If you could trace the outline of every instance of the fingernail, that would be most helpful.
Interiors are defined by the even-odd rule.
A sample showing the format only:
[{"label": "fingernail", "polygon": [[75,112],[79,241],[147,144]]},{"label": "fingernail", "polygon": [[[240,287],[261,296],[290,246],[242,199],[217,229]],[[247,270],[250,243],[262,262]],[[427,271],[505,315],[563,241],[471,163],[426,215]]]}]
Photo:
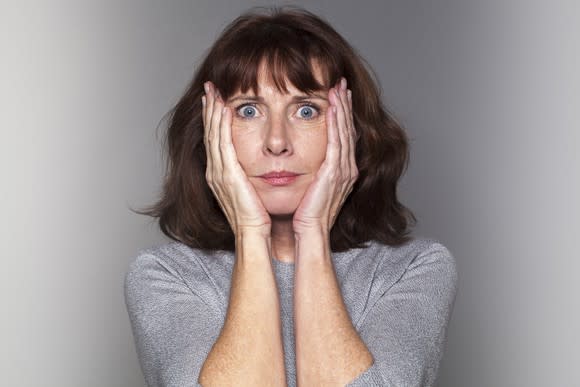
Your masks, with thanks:
[{"label": "fingernail", "polygon": [[341,88],[344,90],[346,90],[347,83],[345,78],[343,78],[345,77],[341,78]]},{"label": "fingernail", "polygon": [[352,99],[352,91],[349,89],[347,92],[347,94],[349,101]]},{"label": "fingernail", "polygon": [[206,93],[209,93],[209,87],[208,82],[205,82],[204,85],[204,89]]},{"label": "fingernail", "polygon": [[203,95],[201,99],[202,100],[202,104],[205,108],[206,102],[206,97],[204,96]]}]

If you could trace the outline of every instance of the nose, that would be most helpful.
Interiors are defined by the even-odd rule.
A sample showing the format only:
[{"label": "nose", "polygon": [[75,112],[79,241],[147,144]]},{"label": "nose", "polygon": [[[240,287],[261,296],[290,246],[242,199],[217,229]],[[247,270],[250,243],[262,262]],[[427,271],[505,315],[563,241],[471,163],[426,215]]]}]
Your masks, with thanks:
[{"label": "nose", "polygon": [[263,152],[268,155],[288,155],[293,153],[291,142],[289,136],[289,125],[283,113],[278,115],[271,115],[266,125],[266,132],[264,141]]}]

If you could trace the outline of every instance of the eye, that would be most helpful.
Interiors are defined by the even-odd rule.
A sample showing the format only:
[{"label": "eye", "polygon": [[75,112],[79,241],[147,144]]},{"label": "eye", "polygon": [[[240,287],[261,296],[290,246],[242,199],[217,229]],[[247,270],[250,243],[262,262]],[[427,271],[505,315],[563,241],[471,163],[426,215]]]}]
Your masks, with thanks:
[{"label": "eye", "polygon": [[301,118],[307,119],[311,119],[319,114],[319,108],[312,104],[308,103],[309,104],[304,104],[299,107],[298,113]]},{"label": "eye", "polygon": [[251,104],[245,104],[241,105],[236,108],[237,112],[237,114],[241,116],[243,118],[252,118],[256,116],[257,112],[255,105]]}]

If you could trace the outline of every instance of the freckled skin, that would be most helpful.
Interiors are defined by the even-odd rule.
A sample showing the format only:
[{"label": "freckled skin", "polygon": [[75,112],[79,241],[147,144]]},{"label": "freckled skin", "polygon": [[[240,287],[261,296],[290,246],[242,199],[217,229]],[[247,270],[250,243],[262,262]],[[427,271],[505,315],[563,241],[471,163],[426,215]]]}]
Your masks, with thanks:
[{"label": "freckled skin", "polygon": [[[327,141],[326,112],[330,105],[326,97],[326,92],[318,92],[324,99],[314,97],[301,102],[291,101],[294,96],[306,95],[287,81],[288,94],[280,93],[261,67],[258,80],[258,96],[264,98],[263,102],[239,99],[234,101],[230,99],[242,96],[239,91],[233,94],[227,102],[233,113],[232,130],[232,141],[240,164],[250,180],[267,211],[272,215],[288,215],[294,213],[310,184],[314,179],[326,156]],[[285,170],[303,174],[290,184],[285,186],[271,186],[258,176],[273,170]],[[238,106],[250,103],[255,105],[247,111],[247,106],[235,110]],[[304,107],[305,102],[315,104],[320,109]],[[321,72],[316,68],[315,76],[322,82]],[[249,89],[245,95],[253,96],[253,92]],[[310,119],[304,117],[309,113],[313,113]],[[242,118],[245,113],[251,118]]]}]

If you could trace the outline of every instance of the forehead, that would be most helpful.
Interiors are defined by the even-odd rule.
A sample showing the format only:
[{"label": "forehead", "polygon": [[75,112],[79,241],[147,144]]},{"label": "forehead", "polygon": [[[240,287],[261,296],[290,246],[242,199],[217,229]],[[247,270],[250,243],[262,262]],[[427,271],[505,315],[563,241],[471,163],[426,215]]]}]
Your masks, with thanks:
[{"label": "forehead", "polygon": [[[258,67],[256,79],[258,90],[258,95],[277,94],[285,94],[284,90],[282,90],[276,85],[274,73],[265,60],[263,60]],[[321,84],[325,84],[325,74],[323,68],[316,60],[312,60],[312,74],[317,81]],[[287,75],[283,79],[285,88],[288,90],[288,94],[304,94],[304,92],[298,88],[292,83]],[[249,95],[254,95],[252,88],[243,93],[239,87],[234,93],[234,95],[242,94]]]}]

